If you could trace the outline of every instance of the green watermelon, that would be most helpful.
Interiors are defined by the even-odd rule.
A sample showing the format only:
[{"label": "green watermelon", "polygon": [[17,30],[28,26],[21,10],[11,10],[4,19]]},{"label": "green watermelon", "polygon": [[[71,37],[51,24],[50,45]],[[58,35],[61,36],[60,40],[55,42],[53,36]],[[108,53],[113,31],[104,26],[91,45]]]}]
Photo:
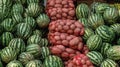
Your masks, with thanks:
[{"label": "green watermelon", "polygon": [[113,30],[109,27],[105,25],[102,25],[98,27],[95,31],[95,33],[99,35],[102,39],[104,42],[112,42],[114,40],[115,36],[115,34]]},{"label": "green watermelon", "polygon": [[13,0],[17,3],[24,4],[26,3],[26,0]]},{"label": "green watermelon", "polygon": [[83,18],[88,18],[88,16],[90,12],[90,10],[87,4],[83,3],[79,4],[76,8],[76,15],[78,19]]},{"label": "green watermelon", "polygon": [[105,20],[107,24],[112,24],[116,23],[117,20],[119,16],[118,10],[115,8],[108,8],[110,9],[106,9],[103,15],[104,19]]},{"label": "green watermelon", "polygon": [[9,42],[14,38],[13,34],[9,32],[4,32],[1,36],[0,38],[2,46],[5,46],[3,47],[8,46]]},{"label": "green watermelon", "polygon": [[98,35],[93,35],[89,37],[86,43],[88,48],[90,49],[88,50],[99,50],[102,45],[102,38]]},{"label": "green watermelon", "polygon": [[89,26],[93,29],[95,29],[100,26],[103,25],[104,25],[104,21],[102,16],[99,14],[91,14],[88,18],[88,22]]},{"label": "green watermelon", "polygon": [[34,60],[34,56],[31,54],[27,52],[23,52],[18,56],[18,60],[21,62],[22,62],[23,65],[26,65],[29,61]]},{"label": "green watermelon", "polygon": [[85,41],[91,36],[94,35],[94,31],[90,28],[85,28],[85,32],[83,38]]},{"label": "green watermelon", "polygon": [[90,6],[92,12],[95,13],[96,13],[96,7],[100,4],[102,3],[100,2],[93,2]]},{"label": "green watermelon", "polygon": [[16,50],[10,47],[4,47],[6,48],[2,49],[1,54],[1,60],[6,63],[8,63],[13,60],[17,58],[17,54]]},{"label": "green watermelon", "polygon": [[78,21],[84,25],[84,27],[89,27],[88,20],[85,18],[80,18]]},{"label": "green watermelon", "polygon": [[101,64],[100,67],[119,67],[117,63],[114,61],[110,59],[108,59],[104,60]]},{"label": "green watermelon", "polygon": [[35,58],[40,57],[41,53],[41,47],[37,44],[31,44],[26,47],[26,52],[27,52],[33,55]]},{"label": "green watermelon", "polygon": [[112,47],[108,49],[107,53],[107,57],[113,60],[120,60],[120,46],[118,45],[114,45],[116,46],[112,46]]},{"label": "green watermelon", "polygon": [[27,41],[27,45],[32,44],[37,44],[41,46],[42,44],[41,45],[42,39],[39,35],[32,35],[32,37],[31,35]]},{"label": "green watermelon", "polygon": [[41,59],[45,59],[47,57],[51,54],[50,51],[51,50],[47,47],[42,47],[41,50]]},{"label": "green watermelon", "polygon": [[20,38],[13,38],[9,43],[8,47],[12,47],[13,49],[18,50],[18,53],[20,53],[24,51],[25,51],[25,42]]},{"label": "green watermelon", "polygon": [[23,18],[21,14],[19,13],[14,13],[13,15],[12,13],[12,18],[13,22],[17,23],[15,24],[22,23],[23,22]]},{"label": "green watermelon", "polygon": [[24,22],[30,25],[33,30],[36,26],[37,25],[35,19],[31,17],[26,17],[24,20]]},{"label": "green watermelon", "polygon": [[43,7],[38,5],[38,3],[30,3],[27,8],[26,10],[26,14],[29,16],[33,17],[37,17],[42,11],[43,13]]},{"label": "green watermelon", "polygon": [[118,23],[116,23],[110,26],[110,28],[112,28],[117,36],[120,36],[120,30],[119,32],[120,28],[120,24]]},{"label": "green watermelon", "polygon": [[42,28],[46,28],[48,26],[50,21],[49,17],[45,14],[41,14],[37,17],[36,21],[39,27]]},{"label": "green watermelon", "polygon": [[40,0],[27,0],[27,4],[34,3],[40,3],[38,2],[42,0]]},{"label": "green watermelon", "polygon": [[61,58],[57,57],[59,56],[49,55],[51,56],[46,57],[43,64],[43,67],[64,67],[64,65]]},{"label": "green watermelon", "polygon": [[3,21],[1,24],[1,25],[4,29],[4,31],[9,32],[13,32],[14,28],[16,23],[14,22],[13,21],[11,18],[7,18],[4,20]]},{"label": "green watermelon", "polygon": [[101,49],[101,53],[106,59],[107,55],[106,54],[108,49],[113,46],[109,43],[103,43]]},{"label": "green watermelon", "polygon": [[0,25],[0,36],[2,34],[4,30],[2,25]]},{"label": "green watermelon", "polygon": [[26,23],[19,23],[16,28],[16,33],[17,37],[23,38],[24,39],[28,39],[32,33],[32,29],[30,25]]},{"label": "green watermelon", "polygon": [[97,66],[98,66],[102,63],[103,59],[103,58],[102,54],[96,51],[90,51],[92,52],[88,52],[87,55],[91,61],[91,62]]},{"label": "green watermelon", "polygon": [[17,3],[13,5],[12,7],[12,11],[13,15],[14,13],[18,13],[22,14],[24,10],[23,7],[23,5],[18,3]]},{"label": "green watermelon", "polygon": [[42,62],[39,60],[32,60],[26,64],[25,67],[43,67]]},{"label": "green watermelon", "polygon": [[41,46],[46,46],[44,47],[49,46],[49,43],[47,39],[46,38],[42,38],[41,42]]},{"label": "green watermelon", "polygon": [[17,60],[14,60],[10,62],[5,66],[8,67],[24,67],[21,62]]},{"label": "green watermelon", "polygon": [[33,31],[33,35],[38,35],[42,37],[43,33],[41,30],[36,29]]}]

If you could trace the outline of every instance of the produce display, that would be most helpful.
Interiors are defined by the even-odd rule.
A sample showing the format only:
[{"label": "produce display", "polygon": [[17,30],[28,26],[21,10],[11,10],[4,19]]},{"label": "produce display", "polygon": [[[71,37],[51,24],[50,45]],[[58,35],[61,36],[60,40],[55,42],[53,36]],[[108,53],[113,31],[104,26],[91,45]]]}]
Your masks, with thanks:
[{"label": "produce display", "polygon": [[0,3],[0,67],[119,67],[120,65],[120,25],[119,21],[120,15],[120,4],[117,3],[113,4],[98,2],[93,2],[91,5],[81,2],[78,3],[79,0],[1,0]]}]

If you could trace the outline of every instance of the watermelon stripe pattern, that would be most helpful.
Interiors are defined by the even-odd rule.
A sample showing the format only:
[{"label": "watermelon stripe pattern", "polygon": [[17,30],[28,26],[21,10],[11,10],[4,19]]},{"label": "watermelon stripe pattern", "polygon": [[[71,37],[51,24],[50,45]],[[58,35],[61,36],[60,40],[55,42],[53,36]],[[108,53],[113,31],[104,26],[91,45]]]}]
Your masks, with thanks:
[{"label": "watermelon stripe pattern", "polygon": [[88,52],[87,56],[88,56],[92,63],[98,66],[102,63],[103,59],[103,57],[101,53],[94,51],[90,51],[92,52]]},{"label": "watermelon stripe pattern", "polygon": [[114,24],[109,27],[112,28],[117,36],[120,36],[120,30],[119,32],[120,28],[120,24],[118,23]]},{"label": "watermelon stripe pattern", "polygon": [[41,50],[41,58],[44,59],[50,55],[51,54],[49,48],[47,47],[42,47]]},{"label": "watermelon stripe pattern", "polygon": [[21,62],[17,60],[15,60],[11,61],[10,63],[8,63],[6,67],[23,67],[22,63]]},{"label": "watermelon stripe pattern", "polygon": [[29,62],[24,66],[27,67],[43,67],[42,64],[43,63],[39,60],[33,60]]},{"label": "watermelon stripe pattern", "polygon": [[42,38],[41,42],[41,46],[45,46],[43,47],[49,46],[49,43],[47,39],[46,38]]},{"label": "watermelon stripe pattern", "polygon": [[13,15],[14,13],[18,13],[22,14],[24,9],[23,8],[22,4],[16,3],[18,4],[14,4],[12,7],[12,11]]},{"label": "watermelon stripe pattern", "polygon": [[33,35],[36,35],[37,34],[42,37],[42,34],[43,32],[37,29],[36,28],[33,32]]},{"label": "watermelon stripe pattern", "polygon": [[27,0],[27,2],[28,4],[33,3],[39,3],[40,0]]},{"label": "watermelon stripe pattern", "polygon": [[89,21],[85,18],[80,18],[78,21],[84,25],[84,27],[89,27],[88,22]]},{"label": "watermelon stripe pattern", "polygon": [[55,67],[53,66],[58,67],[64,67],[62,61],[59,57],[52,55],[51,55],[47,57],[44,62],[44,67]]},{"label": "watermelon stripe pattern", "polygon": [[102,25],[104,25],[104,21],[101,15],[99,14],[93,14],[88,17],[89,25],[92,29],[96,29],[98,27]]},{"label": "watermelon stripe pattern", "polygon": [[8,63],[13,60],[16,59],[17,55],[16,50],[12,49],[14,48],[8,47],[4,47],[6,48],[2,49],[1,54],[1,58],[3,62]]},{"label": "watermelon stripe pattern", "polygon": [[23,18],[20,13],[14,13],[12,16],[13,23],[14,21],[16,24],[21,23],[23,22]]},{"label": "watermelon stripe pattern", "polygon": [[4,47],[7,46],[8,46],[9,42],[14,38],[13,34],[9,32],[4,32],[1,36],[0,40],[1,38],[1,42]]},{"label": "watermelon stripe pattern", "polygon": [[91,50],[99,50],[102,44],[102,38],[98,35],[93,35],[89,37],[86,43],[90,51]]},{"label": "watermelon stripe pattern", "polygon": [[113,30],[109,27],[105,25],[101,25],[103,26],[99,26],[96,30],[95,33],[99,35],[103,40],[105,42],[112,42],[114,40],[115,36],[115,34]]},{"label": "watermelon stripe pattern", "polygon": [[20,38],[15,38],[13,39],[9,42],[9,43],[8,47],[12,47],[13,48],[17,51],[19,52],[17,53],[20,53],[24,51],[25,51],[25,45],[24,41]]},{"label": "watermelon stripe pattern", "polygon": [[82,3],[78,5],[76,9],[76,14],[78,19],[83,18],[87,18],[89,14],[90,10],[88,6],[89,5],[84,4],[86,3]]},{"label": "watermelon stripe pattern", "polygon": [[107,59],[101,63],[100,67],[119,67],[117,63],[114,61],[110,59]]}]

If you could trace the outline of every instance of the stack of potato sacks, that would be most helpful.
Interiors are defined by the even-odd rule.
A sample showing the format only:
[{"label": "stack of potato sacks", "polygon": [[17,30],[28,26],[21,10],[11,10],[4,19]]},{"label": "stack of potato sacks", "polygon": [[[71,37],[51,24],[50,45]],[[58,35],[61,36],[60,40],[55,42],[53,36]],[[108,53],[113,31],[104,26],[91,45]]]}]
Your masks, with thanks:
[{"label": "stack of potato sacks", "polygon": [[75,20],[75,10],[74,1],[72,0],[48,0],[47,3],[46,8],[46,12],[49,17],[50,17],[51,21],[51,23],[49,25],[49,31],[48,38],[51,44],[50,49],[52,53],[53,54],[58,56],[61,57],[64,62],[65,66],[66,67],[94,67],[92,63],[91,63],[89,59],[86,55],[86,54],[89,50],[88,49],[83,43],[82,37],[84,34],[84,26],[79,22]]}]

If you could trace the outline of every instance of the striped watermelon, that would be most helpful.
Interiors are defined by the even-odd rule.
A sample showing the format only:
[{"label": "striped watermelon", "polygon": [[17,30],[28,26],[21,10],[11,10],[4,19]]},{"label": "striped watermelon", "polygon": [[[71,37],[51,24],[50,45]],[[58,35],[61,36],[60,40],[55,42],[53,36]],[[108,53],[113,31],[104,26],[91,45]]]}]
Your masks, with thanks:
[{"label": "striped watermelon", "polygon": [[120,28],[120,24],[119,23],[115,23],[117,24],[114,24],[110,26],[114,31],[117,36],[120,36],[120,30],[119,32]]},{"label": "striped watermelon", "polygon": [[42,47],[41,50],[41,59],[45,59],[47,57],[51,54],[49,48],[47,47]]},{"label": "striped watermelon", "polygon": [[26,47],[26,52],[27,52],[33,55],[35,58],[40,57],[41,53],[41,47],[39,45],[35,44],[31,44]]},{"label": "striped watermelon", "polygon": [[64,67],[62,60],[62,59],[57,56],[51,55],[47,57],[46,57],[43,64],[43,67]]},{"label": "striped watermelon", "polygon": [[1,25],[4,29],[4,31],[11,32],[13,31],[16,23],[14,22],[13,21],[11,18],[6,18],[1,24]]},{"label": "striped watermelon", "polygon": [[101,53],[106,59],[107,55],[106,54],[108,49],[113,46],[109,43],[103,43],[101,49]]},{"label": "striped watermelon", "polygon": [[9,43],[14,37],[12,33],[9,32],[5,32],[1,35],[0,40],[1,38],[1,43],[3,46],[7,46]]},{"label": "striped watermelon", "polygon": [[26,3],[26,0],[13,0],[17,3],[24,4]]},{"label": "striped watermelon", "polygon": [[0,0],[0,20],[2,20],[7,17],[10,12],[10,9],[12,4],[12,0]]},{"label": "striped watermelon", "polygon": [[110,59],[108,59],[104,60],[101,64],[100,67],[119,67],[117,63],[114,61]]},{"label": "striped watermelon", "polygon": [[17,37],[23,38],[24,39],[28,39],[32,33],[32,30],[30,25],[26,23],[19,23],[16,28],[16,33]]},{"label": "striped watermelon", "polygon": [[24,67],[21,62],[17,60],[14,60],[10,62],[5,66],[8,67]]},{"label": "striped watermelon", "polygon": [[88,16],[90,12],[90,10],[87,4],[83,3],[82,3],[78,5],[76,9],[76,15],[78,19],[83,18],[88,18]]},{"label": "striped watermelon", "polygon": [[46,46],[44,47],[49,46],[49,43],[47,39],[46,38],[42,38],[41,42],[41,46]]},{"label": "striped watermelon", "polygon": [[18,3],[16,5],[15,3],[12,7],[12,13],[18,13],[22,14],[24,9],[23,10],[23,5]]},{"label": "striped watermelon", "polygon": [[43,34],[41,30],[36,29],[33,31],[33,35],[38,35],[42,37],[42,33]]},{"label": "striped watermelon", "polygon": [[39,35],[32,35],[32,37],[31,35],[27,41],[27,45],[33,44],[37,44],[41,46],[42,44],[41,45],[42,39]]},{"label": "striped watermelon", "polygon": [[27,4],[34,3],[40,3],[38,2],[42,0],[40,0],[27,0]]},{"label": "striped watermelon", "polygon": [[8,63],[13,60],[17,58],[17,55],[16,50],[10,47],[4,47],[6,48],[2,49],[1,54],[1,58],[3,62]]},{"label": "striped watermelon", "polygon": [[0,36],[2,34],[4,30],[2,25],[0,25]]},{"label": "striped watermelon", "polygon": [[89,25],[92,29],[96,29],[98,27],[102,25],[104,25],[104,21],[101,15],[99,14],[92,14],[88,17],[88,21]]},{"label": "striped watermelon", "polygon": [[20,13],[14,13],[12,16],[12,17],[13,22],[17,23],[15,24],[23,22],[23,18]]},{"label": "striped watermelon", "polygon": [[92,52],[88,52],[87,56],[88,56],[92,63],[96,65],[97,66],[98,66],[102,63],[103,59],[103,58],[102,54],[96,51],[90,51]]},{"label": "striped watermelon", "polygon": [[92,12],[95,13],[96,13],[96,10],[95,10],[98,5],[102,3],[98,2],[93,2],[90,6]]},{"label": "striped watermelon", "polygon": [[30,3],[28,6],[28,8],[26,10],[27,15],[33,17],[37,17],[42,11],[43,13],[43,7],[38,5],[37,3]]},{"label": "striped watermelon", "polygon": [[12,47],[13,49],[18,50],[18,53],[20,53],[24,51],[25,51],[25,45],[24,41],[20,38],[13,38],[9,43],[8,47]]},{"label": "striped watermelon", "polygon": [[105,25],[102,25],[98,27],[95,32],[97,34],[102,38],[104,42],[112,42],[114,39],[115,38],[115,34],[113,30],[109,27]]},{"label": "striped watermelon", "polygon": [[106,9],[103,15],[104,19],[107,23],[108,24],[112,24],[116,23],[117,20],[119,16],[118,10],[115,8],[108,8],[110,9]]},{"label": "striped watermelon", "polygon": [[94,31],[90,28],[85,28],[85,32],[83,38],[85,41],[91,36],[94,35]]},{"label": "striped watermelon", "polygon": [[85,27],[89,27],[88,20],[85,18],[81,18],[77,21],[81,22],[84,26]]},{"label": "striped watermelon", "polygon": [[26,64],[25,67],[43,67],[42,62],[39,60],[32,60]]},{"label": "striped watermelon", "polygon": [[114,45],[116,46],[112,46],[112,47],[108,49],[107,53],[107,57],[113,60],[120,60],[120,46],[118,45]]},{"label": "striped watermelon", "polygon": [[90,49],[88,50],[99,50],[102,45],[102,38],[98,35],[93,35],[89,37],[86,43],[88,48]]},{"label": "striped watermelon", "polygon": [[34,56],[31,54],[26,52],[22,52],[18,57],[18,59],[21,63],[22,62],[23,65],[26,65],[29,61],[34,60]]},{"label": "striped watermelon", "polygon": [[42,28],[46,28],[49,24],[50,20],[48,16],[47,15],[43,13],[44,14],[40,14],[37,18],[36,21],[39,27]]},{"label": "striped watermelon", "polygon": [[35,19],[31,17],[26,17],[24,20],[24,22],[30,25],[33,30],[36,26],[37,25]]}]

